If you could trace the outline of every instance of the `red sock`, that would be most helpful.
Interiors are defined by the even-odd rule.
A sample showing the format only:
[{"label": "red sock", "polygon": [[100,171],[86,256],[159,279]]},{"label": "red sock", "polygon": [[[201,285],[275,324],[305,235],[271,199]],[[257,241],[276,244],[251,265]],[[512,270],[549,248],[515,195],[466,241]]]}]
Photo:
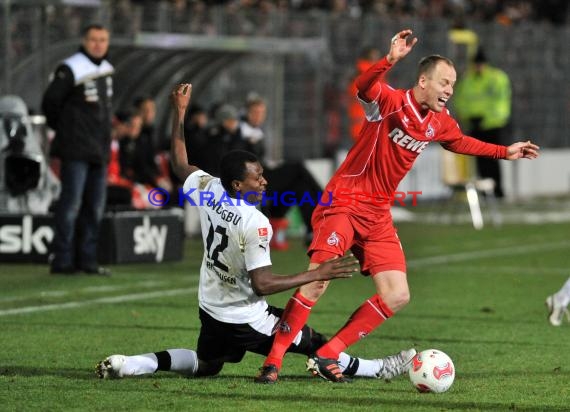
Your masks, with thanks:
[{"label": "red sock", "polygon": [[276,332],[272,348],[263,365],[274,364],[279,369],[281,368],[284,355],[298,333],[306,323],[312,307],[315,303],[302,296],[298,289],[288,302],[280,321],[277,326],[278,328]]},{"label": "red sock", "polygon": [[374,295],[360,306],[351,316],[347,323],[341,328],[331,340],[320,348],[316,354],[321,357],[333,359],[337,359],[340,353],[353,344],[367,335],[383,323],[387,319],[393,315],[393,311],[382,301],[378,295]]}]

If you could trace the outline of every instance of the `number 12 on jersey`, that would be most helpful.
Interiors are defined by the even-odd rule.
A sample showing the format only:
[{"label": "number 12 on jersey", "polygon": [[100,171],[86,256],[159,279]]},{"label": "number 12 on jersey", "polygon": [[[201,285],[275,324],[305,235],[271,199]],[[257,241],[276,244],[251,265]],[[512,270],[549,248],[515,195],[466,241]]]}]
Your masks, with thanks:
[{"label": "number 12 on jersey", "polygon": [[[228,267],[223,263],[219,261],[219,254],[223,252],[227,248],[228,244],[228,236],[226,233],[226,228],[218,225],[215,229],[208,215],[208,219],[210,223],[208,234],[206,239],[206,243],[207,257],[213,261],[214,266],[223,271],[228,273]],[[214,246],[215,240],[219,240],[218,244]],[[220,236],[216,236],[217,233]]]}]

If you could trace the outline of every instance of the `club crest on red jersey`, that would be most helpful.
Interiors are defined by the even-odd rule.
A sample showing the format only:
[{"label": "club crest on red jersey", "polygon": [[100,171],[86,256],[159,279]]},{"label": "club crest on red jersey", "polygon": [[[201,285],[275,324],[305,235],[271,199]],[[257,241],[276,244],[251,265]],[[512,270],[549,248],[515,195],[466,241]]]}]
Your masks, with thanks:
[{"label": "club crest on red jersey", "polygon": [[427,131],[426,129],[425,136],[429,139],[433,139],[435,132],[431,124],[428,124]]},{"label": "club crest on red jersey", "polygon": [[332,232],[328,239],[327,240],[327,244],[330,246],[337,246],[339,242],[338,236],[337,236],[336,232]]}]

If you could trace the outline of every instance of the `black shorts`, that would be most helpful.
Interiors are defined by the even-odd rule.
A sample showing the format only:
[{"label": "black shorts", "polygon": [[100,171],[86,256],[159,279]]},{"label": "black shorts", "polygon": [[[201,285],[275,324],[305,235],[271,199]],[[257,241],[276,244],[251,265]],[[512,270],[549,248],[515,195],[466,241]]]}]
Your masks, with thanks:
[{"label": "black shorts", "polygon": [[[201,322],[201,328],[197,348],[198,359],[208,362],[225,362],[236,363],[241,361],[247,351],[267,356],[269,354],[274,338],[274,334],[254,329],[250,324],[236,324],[220,322],[201,309],[199,309],[199,315]],[[302,329],[300,339],[297,344],[293,343],[287,351],[307,355],[312,354],[326,342],[326,338],[306,325]],[[284,310],[270,306],[266,310],[266,317],[262,330],[272,332]]]}]

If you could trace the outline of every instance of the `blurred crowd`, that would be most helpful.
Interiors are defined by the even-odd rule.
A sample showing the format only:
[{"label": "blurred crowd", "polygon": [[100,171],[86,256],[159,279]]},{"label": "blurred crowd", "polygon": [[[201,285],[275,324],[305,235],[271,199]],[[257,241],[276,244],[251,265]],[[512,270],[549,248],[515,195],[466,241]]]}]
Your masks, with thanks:
[{"label": "blurred crowd", "polygon": [[[265,177],[271,182],[269,191],[273,193],[288,193],[294,198],[306,229],[305,238],[307,244],[312,239],[311,218],[314,205],[309,202],[301,202],[304,196],[310,195],[312,199],[317,199],[322,189],[311,174],[301,162],[287,161],[266,161],[265,155],[266,133],[264,126],[267,114],[267,102],[255,92],[249,92],[241,108],[225,103],[215,103],[207,108],[195,102],[189,109],[185,121],[185,134],[188,159],[190,163],[215,176],[219,176],[221,157],[232,150],[246,150],[255,154],[263,164]],[[157,187],[169,192],[172,199],[176,199],[182,183],[176,179],[169,166],[169,140],[155,127],[156,107],[154,99],[148,96],[141,96],[134,99],[131,110],[116,113],[113,119],[111,157],[108,169],[108,207],[115,209],[145,209],[154,207],[150,193]],[[269,201],[260,208],[273,225],[275,237],[272,241],[272,247],[282,251],[289,247],[284,234],[288,226],[287,214],[292,205]],[[180,203],[176,200],[171,204]]]},{"label": "blurred crowd", "polygon": [[[305,11],[316,10],[328,11],[334,14],[342,14],[356,18],[369,14],[399,18],[410,17],[433,18],[441,17],[446,18],[451,18],[459,16],[468,16],[472,19],[487,21],[497,20],[505,25],[527,20],[546,20],[556,23],[563,23],[567,16],[568,2],[564,0],[507,0],[503,1],[495,0],[206,0],[167,0],[163,2],[169,3],[179,12],[191,11],[191,15],[202,14],[209,8],[213,6],[223,6],[228,12],[237,12],[251,10],[259,10],[266,13],[278,10],[282,11],[297,10]],[[146,0],[131,0],[124,3],[147,5],[152,2]]]},{"label": "blurred crowd", "polygon": [[[420,18],[425,19],[447,18],[450,22],[467,19],[471,22],[494,22],[504,25],[514,25],[530,21],[563,24],[567,22],[570,9],[566,0],[342,0],[121,0],[117,0],[109,10],[109,25],[114,35],[133,35],[141,31],[157,31],[212,35],[240,35],[279,36],[302,35],[308,26],[295,22],[302,16],[317,16],[338,19],[357,19],[369,16],[394,19]],[[48,29],[42,39],[53,42],[78,36],[81,27],[94,19],[99,20],[95,9],[78,7],[54,3],[45,6],[42,14]],[[10,36],[10,47],[14,58],[25,55],[37,46],[28,41],[38,26],[37,18],[40,14],[30,15],[28,7],[15,4],[10,13],[10,25],[7,32]],[[294,20],[286,16],[293,12],[297,13]]]}]

